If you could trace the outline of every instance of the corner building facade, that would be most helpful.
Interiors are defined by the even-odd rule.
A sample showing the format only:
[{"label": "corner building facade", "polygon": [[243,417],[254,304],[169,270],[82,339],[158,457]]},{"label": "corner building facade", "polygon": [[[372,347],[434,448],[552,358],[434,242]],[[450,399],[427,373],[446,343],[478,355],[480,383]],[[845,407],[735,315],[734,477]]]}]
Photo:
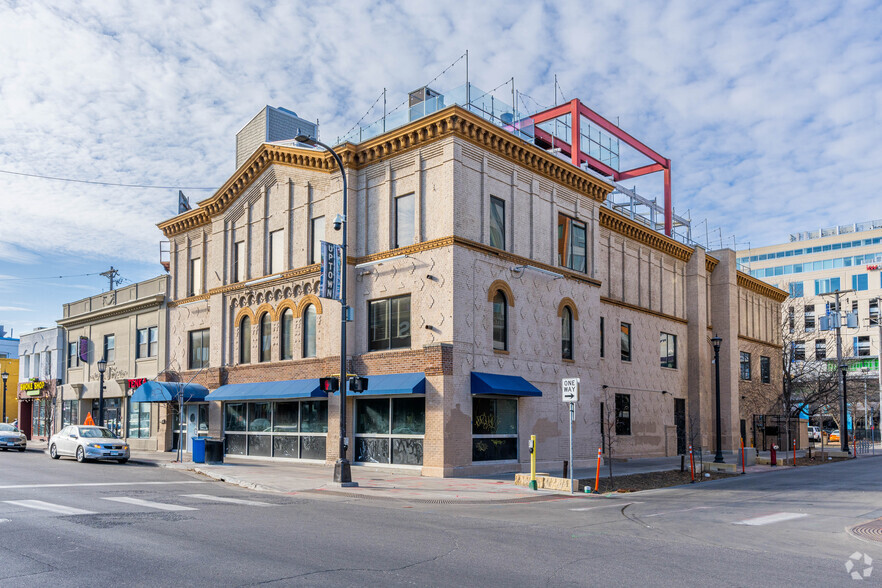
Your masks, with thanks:
[{"label": "corner building facade", "polygon": [[[723,337],[720,360],[724,450],[733,451],[739,446],[740,397],[739,352],[746,347],[772,361],[769,387],[780,381],[780,303],[787,294],[736,270],[733,251],[704,253],[658,233],[604,205],[612,186],[459,107],[452,106],[366,142],[338,146],[348,181],[348,303],[355,311],[347,333],[349,372],[370,378],[366,394],[347,394],[349,457],[353,462],[416,468],[424,475],[441,476],[520,470],[529,465],[528,439],[537,434],[539,468],[558,468],[568,453],[568,408],[561,400],[560,381],[567,376],[582,379],[574,433],[574,459],[579,467],[594,460],[598,447],[621,457],[677,455],[690,442],[710,449],[714,437],[712,335]],[[317,241],[341,242],[331,220],[342,211],[342,181],[331,156],[321,151],[264,143],[218,192],[196,208],[159,225],[170,241],[169,361],[188,366],[183,376],[209,388],[211,434],[226,436],[228,453],[265,458],[336,460],[339,396],[319,392],[316,378],[339,373],[341,304],[316,297],[320,273]]]}]

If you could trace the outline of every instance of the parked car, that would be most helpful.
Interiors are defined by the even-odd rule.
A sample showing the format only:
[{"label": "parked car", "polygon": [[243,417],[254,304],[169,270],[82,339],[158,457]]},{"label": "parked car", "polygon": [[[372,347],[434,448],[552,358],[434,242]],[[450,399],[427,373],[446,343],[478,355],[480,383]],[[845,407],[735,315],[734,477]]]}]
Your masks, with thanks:
[{"label": "parked car", "polygon": [[15,449],[23,453],[26,449],[27,443],[26,435],[16,427],[10,424],[4,423],[0,423],[0,447],[3,451]]},{"label": "parked car", "polygon": [[130,456],[129,446],[111,431],[105,427],[72,425],[64,428],[49,439],[49,454],[54,460],[64,455],[75,457],[80,462],[104,459],[115,460],[121,463],[127,462]]},{"label": "parked car", "polygon": [[830,442],[839,442],[840,440],[840,432],[837,428],[837,430],[833,430],[830,434],[828,440]]},{"label": "parked car", "polygon": [[808,426],[808,439],[811,441],[821,441],[821,431],[819,427],[815,426]]}]

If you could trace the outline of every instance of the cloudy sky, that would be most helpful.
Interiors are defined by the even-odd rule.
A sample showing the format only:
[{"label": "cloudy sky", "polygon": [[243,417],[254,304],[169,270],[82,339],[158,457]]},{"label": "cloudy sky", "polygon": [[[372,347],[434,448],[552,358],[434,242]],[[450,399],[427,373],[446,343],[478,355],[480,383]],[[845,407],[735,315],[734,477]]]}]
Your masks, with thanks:
[{"label": "cloudy sky", "polygon": [[[160,274],[158,222],[175,214],[177,188],[199,201],[233,174],[235,133],[266,104],[285,107],[321,124],[321,137],[328,142],[347,133],[386,89],[390,109],[470,50],[470,81],[488,91],[514,77],[525,110],[554,103],[554,75],[559,81],[559,101],[576,97],[673,161],[674,209],[690,213],[701,239],[708,226],[712,249],[721,243],[746,248],[786,240],[791,232],[882,217],[879,170],[882,165],[882,6],[879,2],[577,1],[295,2],[50,2],[0,0],[0,324],[20,333],[60,318],[61,304],[107,289],[107,280],[95,275],[113,264],[129,282]],[[432,84],[439,91],[455,88],[466,81],[462,60]],[[155,189],[56,181],[2,172],[161,188]],[[370,123],[382,114],[381,107],[363,120]]]}]

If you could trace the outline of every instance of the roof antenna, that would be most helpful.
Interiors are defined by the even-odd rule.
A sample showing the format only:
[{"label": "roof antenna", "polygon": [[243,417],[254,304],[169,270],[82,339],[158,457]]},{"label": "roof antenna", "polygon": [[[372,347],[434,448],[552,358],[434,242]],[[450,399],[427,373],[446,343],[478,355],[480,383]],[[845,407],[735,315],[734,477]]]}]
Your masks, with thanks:
[{"label": "roof antenna", "polygon": [[118,274],[119,276],[119,271],[111,266],[109,270],[100,274],[100,275],[109,279],[110,285],[110,291],[113,291],[115,284],[118,285],[121,281],[121,279],[117,279]]}]

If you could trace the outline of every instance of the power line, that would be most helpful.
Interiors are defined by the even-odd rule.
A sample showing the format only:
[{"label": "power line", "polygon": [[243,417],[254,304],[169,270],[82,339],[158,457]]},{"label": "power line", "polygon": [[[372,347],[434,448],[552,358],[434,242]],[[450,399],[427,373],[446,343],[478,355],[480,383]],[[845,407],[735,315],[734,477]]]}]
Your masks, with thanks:
[{"label": "power line", "polygon": [[74,275],[49,276],[43,277],[20,277],[0,278],[0,281],[16,281],[37,280],[41,280],[60,279],[81,277],[101,275],[101,272],[96,272],[94,273],[90,273]]},{"label": "power line", "polygon": [[166,190],[171,189],[204,190],[216,190],[216,187],[197,187],[175,186],[162,186],[133,184],[106,182],[66,178],[18,172],[6,170],[0,170],[0,173],[41,179],[98,185],[104,186],[121,187],[148,189],[162,189]]}]

